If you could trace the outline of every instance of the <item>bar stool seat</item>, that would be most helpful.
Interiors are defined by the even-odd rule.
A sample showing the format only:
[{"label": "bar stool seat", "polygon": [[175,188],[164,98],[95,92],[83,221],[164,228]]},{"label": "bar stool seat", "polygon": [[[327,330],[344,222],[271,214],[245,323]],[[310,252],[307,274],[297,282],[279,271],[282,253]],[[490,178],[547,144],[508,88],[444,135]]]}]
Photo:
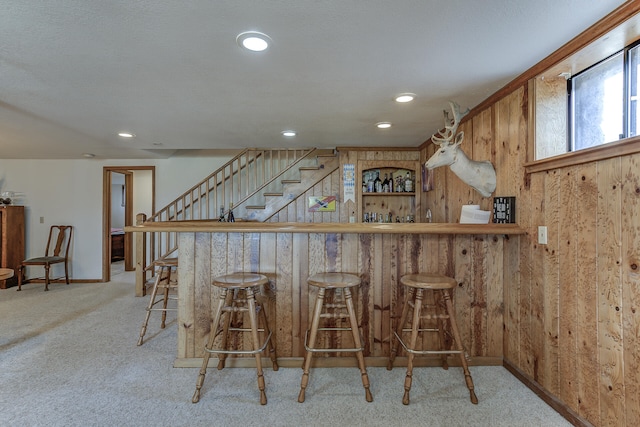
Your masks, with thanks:
[{"label": "bar stool seat", "polygon": [[[409,397],[412,381],[414,355],[432,354],[441,356],[443,369],[448,369],[446,354],[458,354],[465,378],[466,384],[470,393],[470,399],[473,404],[477,404],[478,400],[475,394],[473,381],[469,371],[464,349],[462,345],[451,298],[451,293],[457,284],[455,279],[440,274],[424,273],[403,275],[399,282],[407,288],[401,316],[394,334],[396,339],[393,343],[387,369],[391,371],[400,343],[408,354],[407,371],[404,386],[403,404],[409,405]],[[437,350],[424,349],[420,350],[417,345],[418,335],[422,332],[438,332],[441,349]],[[426,290],[434,293],[434,305],[423,304],[424,294]],[[421,328],[421,319],[436,320],[437,328]],[[450,349],[445,349],[445,333],[452,337],[454,347]],[[403,332],[411,333],[408,344],[403,338]],[[451,333],[445,330],[444,326],[447,319],[449,321]],[[408,329],[406,326],[410,309],[412,313],[411,319]],[[422,309],[432,309],[430,313],[424,314]]]},{"label": "bar stool seat", "polygon": [[[308,384],[310,366],[314,352],[354,352],[359,366],[367,403],[373,401],[369,380],[364,361],[362,341],[358,326],[351,293],[351,288],[359,286],[361,282],[359,277],[351,274],[341,273],[319,273],[308,278],[308,285],[318,288],[318,292],[311,321],[311,328],[305,333],[305,346],[306,352],[303,367],[303,373],[301,383],[301,388],[298,398],[298,402],[303,403],[305,399],[305,391]],[[315,348],[318,331],[351,331],[355,348]],[[329,318],[348,319],[349,327],[340,328],[334,327],[320,327],[320,318]],[[327,290],[340,290],[341,297],[335,292],[335,300],[332,304],[325,303],[325,295]]]},{"label": "bar stool seat", "polygon": [[[226,356],[232,354],[254,355],[256,364],[258,384],[260,395],[260,404],[265,405],[267,401],[262,365],[261,353],[266,349],[271,359],[273,370],[278,371],[278,367],[275,347],[263,305],[255,296],[260,293],[260,288],[268,283],[268,278],[261,274],[239,272],[214,278],[211,285],[219,290],[217,302],[214,308],[212,326],[206,346],[202,364],[196,384],[196,389],[192,399],[193,404],[200,400],[201,389],[205,379],[206,371],[211,354],[219,354],[218,370],[224,369]],[[252,349],[247,350],[237,349],[229,349],[227,345],[229,332],[247,333],[251,334]],[[238,325],[236,316],[242,317],[247,313],[249,320],[249,327],[231,327],[232,317],[234,319],[233,325]],[[221,335],[221,345],[214,347],[215,338]],[[264,339],[259,341],[259,333],[264,334]],[[226,312],[224,322],[220,321]],[[259,328],[259,321],[262,321],[262,328]]]},{"label": "bar stool seat", "polygon": [[[178,301],[176,296],[170,296],[170,290],[177,290],[177,281],[172,278],[172,274],[178,267],[178,258],[166,258],[153,261],[154,269],[157,268],[155,279],[148,305],[146,309],[146,316],[141,328],[139,339],[137,343],[138,346],[142,345],[147,329],[150,316],[152,311],[162,311],[161,329],[165,329],[166,324],[167,311],[177,311],[177,307],[168,307],[168,300]],[[162,308],[154,308],[155,305],[162,302]],[[162,294],[158,297],[158,291],[162,289]]]}]

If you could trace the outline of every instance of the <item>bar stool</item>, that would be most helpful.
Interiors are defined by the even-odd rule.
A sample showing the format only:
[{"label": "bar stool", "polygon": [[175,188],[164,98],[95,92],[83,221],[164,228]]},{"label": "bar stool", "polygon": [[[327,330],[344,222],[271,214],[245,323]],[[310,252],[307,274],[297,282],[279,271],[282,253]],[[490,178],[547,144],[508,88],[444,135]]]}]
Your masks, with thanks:
[{"label": "bar stool", "polygon": [[[143,344],[144,335],[146,334],[149,319],[152,311],[162,311],[161,329],[165,328],[167,311],[177,311],[177,307],[168,308],[168,300],[177,300],[177,297],[169,297],[169,291],[177,289],[177,282],[174,278],[172,281],[172,274],[178,267],[178,258],[166,258],[153,261],[154,269],[158,268],[155,279],[148,306],[147,305],[145,319],[141,328],[140,335],[137,345],[139,346]],[[154,306],[162,301],[162,308],[154,308]],[[158,290],[163,289],[162,295],[158,296]]]},{"label": "bar stool", "polygon": [[[239,272],[218,277],[213,279],[212,286],[219,288],[218,302],[215,306],[211,329],[202,364],[196,384],[196,389],[192,399],[193,404],[200,400],[201,389],[204,381],[209,360],[211,354],[220,354],[217,369],[220,370],[224,368],[226,356],[230,354],[251,354],[255,356],[258,384],[260,392],[260,404],[265,405],[267,402],[261,357],[260,353],[266,349],[272,361],[273,370],[278,371],[278,367],[275,347],[264,308],[260,301],[256,300],[256,296],[260,291],[260,287],[268,283],[268,279],[265,275],[243,272]],[[229,332],[251,333],[252,350],[227,349],[227,345]],[[231,319],[238,314],[242,316],[248,314],[250,327],[231,327]],[[220,347],[214,349],[214,340],[222,333]],[[220,331],[222,313],[227,313]],[[260,344],[259,337],[259,332],[263,332],[264,340]],[[262,328],[258,328],[258,316],[263,322]]]},{"label": "bar stool", "polygon": [[[298,402],[303,403],[305,399],[305,390],[308,384],[309,374],[313,353],[318,352],[355,352],[361,376],[367,402],[372,402],[373,398],[371,393],[369,380],[364,361],[363,348],[352,299],[351,289],[360,285],[360,279],[356,275],[341,273],[319,273],[308,278],[308,284],[318,288],[318,292],[311,321],[311,329],[305,333],[305,345],[306,353],[303,366],[303,373],[301,383],[301,388],[298,398]],[[353,336],[354,348],[315,348],[318,331],[351,331]],[[330,327],[319,327],[320,318],[337,318],[349,320],[349,327],[344,328]],[[341,290],[342,296],[330,304],[325,304],[325,296],[326,290]],[[338,298],[338,291],[333,295]]]},{"label": "bar stool", "polygon": [[[465,355],[465,351],[462,345],[451,298],[451,292],[456,286],[455,279],[439,274],[421,273],[402,276],[400,281],[407,289],[401,316],[394,334],[396,338],[393,343],[387,369],[391,371],[397,352],[399,342],[408,353],[407,371],[404,386],[403,404],[408,405],[412,381],[413,359],[416,354],[433,354],[441,356],[443,369],[448,369],[446,354],[458,354],[464,373],[466,384],[470,392],[470,399],[473,404],[477,404],[478,400],[475,394],[473,381],[469,371]],[[416,345],[419,332],[438,332],[441,350],[419,350]],[[435,305],[423,304],[424,291],[434,291]],[[438,328],[420,328],[421,319],[436,320]],[[454,348],[449,350],[445,349],[444,336],[446,332],[454,341]],[[412,309],[412,320],[409,328],[404,328],[408,318],[409,309]],[[402,332],[410,332],[410,340],[408,344],[402,339]],[[452,336],[449,332],[444,330],[444,322],[448,319],[450,324]],[[426,314],[422,313],[423,308],[432,309],[433,313]],[[440,297],[444,302],[445,313],[442,312]]]}]

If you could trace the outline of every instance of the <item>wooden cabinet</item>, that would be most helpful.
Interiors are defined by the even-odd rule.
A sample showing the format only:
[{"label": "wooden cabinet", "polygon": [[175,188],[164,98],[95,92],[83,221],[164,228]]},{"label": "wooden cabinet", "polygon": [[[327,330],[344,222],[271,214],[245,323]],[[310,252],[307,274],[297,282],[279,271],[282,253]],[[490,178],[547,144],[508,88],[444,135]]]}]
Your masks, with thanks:
[{"label": "wooden cabinet", "polygon": [[17,284],[18,266],[25,258],[25,223],[24,206],[2,206],[0,209],[0,267],[6,268],[10,268],[14,270],[14,277],[0,281],[0,290]]},{"label": "wooden cabinet", "polygon": [[124,259],[124,241],[125,233],[112,233],[111,238],[111,262],[119,261]]},{"label": "wooden cabinet", "polygon": [[[419,161],[405,160],[397,160],[393,161],[359,161],[357,167],[356,178],[362,181],[356,187],[356,192],[359,201],[358,205],[357,222],[364,222],[365,214],[375,214],[377,223],[381,215],[383,218],[382,222],[388,222],[388,218],[394,223],[398,220],[401,222],[420,221],[420,198],[422,186]],[[397,177],[399,175],[404,178],[408,172],[412,180],[412,191],[395,191],[397,188],[394,183],[394,191],[380,192],[366,191],[367,184],[365,176],[379,174],[380,180],[384,181],[385,175]]]}]

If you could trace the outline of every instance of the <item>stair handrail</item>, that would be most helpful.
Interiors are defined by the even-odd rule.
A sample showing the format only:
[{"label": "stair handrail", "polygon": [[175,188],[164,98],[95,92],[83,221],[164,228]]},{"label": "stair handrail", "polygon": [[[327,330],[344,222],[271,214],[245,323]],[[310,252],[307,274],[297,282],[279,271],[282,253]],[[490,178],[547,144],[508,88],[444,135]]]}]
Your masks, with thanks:
[{"label": "stair handrail", "polygon": [[[226,187],[229,186],[230,199],[235,188],[240,196],[243,192],[242,181],[245,177],[246,190],[243,197],[235,203],[243,202],[281,175],[315,150],[302,148],[290,149],[268,149],[246,148],[198,183],[150,217],[138,217],[139,223],[145,222],[169,221],[185,219],[190,212],[190,219],[213,219],[217,218],[218,205],[217,200],[218,196],[217,191],[219,187],[222,192],[222,207],[226,205]],[[159,259],[178,249],[177,232],[146,232],[137,234],[136,244],[145,247],[144,251],[138,250],[139,255],[144,257],[136,260],[141,272],[142,276],[136,278],[136,295],[144,295],[144,285],[150,272],[153,276],[153,260]],[[271,178],[266,177],[264,167],[262,171],[263,176],[260,182],[256,171],[253,177],[253,189],[250,183],[249,169],[252,164],[257,171],[257,163],[259,158],[264,159],[269,156]],[[210,210],[210,201],[213,193],[214,198],[214,208]],[[197,204],[200,210],[196,213],[195,208]],[[234,180],[237,176],[238,182],[234,186]],[[206,204],[203,217],[202,206]],[[213,187],[209,186],[213,179]],[[286,153],[284,159],[282,153]]]}]

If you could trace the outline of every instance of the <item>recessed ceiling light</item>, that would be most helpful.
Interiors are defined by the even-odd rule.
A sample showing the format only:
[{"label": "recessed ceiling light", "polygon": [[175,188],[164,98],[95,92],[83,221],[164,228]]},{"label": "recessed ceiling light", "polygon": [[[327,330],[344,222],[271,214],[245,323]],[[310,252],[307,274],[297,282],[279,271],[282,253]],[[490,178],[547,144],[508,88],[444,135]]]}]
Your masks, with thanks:
[{"label": "recessed ceiling light", "polygon": [[286,137],[292,137],[297,135],[296,131],[290,130],[284,130],[286,131],[282,131],[281,134]]},{"label": "recessed ceiling light", "polygon": [[391,123],[389,122],[378,122],[377,124],[376,122],[376,127],[380,129],[386,129],[391,127]]},{"label": "recessed ceiling light", "polygon": [[94,154],[90,153],[83,153],[82,156],[86,158],[94,158],[95,156]]},{"label": "recessed ceiling light", "polygon": [[245,49],[257,52],[263,51],[267,49],[272,42],[271,38],[267,35],[259,32],[251,31],[241,33],[237,36],[236,40],[239,46]]},{"label": "recessed ceiling light", "polygon": [[416,94],[410,93],[404,93],[397,95],[395,99],[396,102],[403,103],[410,102],[414,100],[416,96]]},{"label": "recessed ceiling light", "polygon": [[119,136],[125,138],[131,138],[135,137],[135,134],[127,132],[122,132],[118,133]]}]

